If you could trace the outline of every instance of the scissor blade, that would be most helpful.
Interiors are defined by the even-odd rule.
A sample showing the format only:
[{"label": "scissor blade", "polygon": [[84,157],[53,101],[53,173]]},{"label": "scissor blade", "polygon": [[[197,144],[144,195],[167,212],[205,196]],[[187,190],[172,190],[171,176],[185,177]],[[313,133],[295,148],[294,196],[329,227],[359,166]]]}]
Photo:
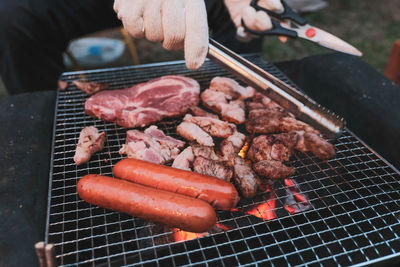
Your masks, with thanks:
[{"label": "scissor blade", "polygon": [[346,53],[357,56],[362,56],[362,52],[357,49],[353,46],[339,38],[323,30],[313,26],[306,24],[308,25],[301,26],[297,29],[291,29],[296,31],[299,37],[306,39],[310,41],[315,42],[322,46],[338,51]]}]

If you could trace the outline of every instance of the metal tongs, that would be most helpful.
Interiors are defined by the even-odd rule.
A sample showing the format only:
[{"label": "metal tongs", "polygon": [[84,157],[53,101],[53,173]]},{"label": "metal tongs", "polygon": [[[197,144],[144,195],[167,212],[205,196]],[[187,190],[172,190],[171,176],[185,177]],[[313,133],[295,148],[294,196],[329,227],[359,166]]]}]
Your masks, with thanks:
[{"label": "metal tongs", "polygon": [[342,132],[345,126],[345,122],[343,118],[326,109],[307,96],[281,80],[235,53],[212,39],[209,39],[209,45],[208,58],[220,65],[241,80],[273,100],[292,113],[301,120],[311,125],[317,129],[328,138],[337,138]]}]

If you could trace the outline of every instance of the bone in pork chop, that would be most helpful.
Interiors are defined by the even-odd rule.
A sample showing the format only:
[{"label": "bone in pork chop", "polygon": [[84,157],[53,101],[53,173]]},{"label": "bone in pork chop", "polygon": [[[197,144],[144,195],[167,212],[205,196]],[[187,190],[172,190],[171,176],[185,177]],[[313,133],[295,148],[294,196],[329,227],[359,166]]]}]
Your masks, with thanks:
[{"label": "bone in pork chop", "polygon": [[85,113],[91,116],[99,118],[103,120],[116,123],[121,126],[126,128],[143,127],[168,117],[177,117],[186,113],[189,107],[198,105],[199,99],[200,85],[193,79],[182,76],[164,76],[145,83],[141,83],[129,88],[118,90],[110,90],[99,92],[88,99],[85,104]]},{"label": "bone in pork chop", "polygon": [[226,138],[232,135],[236,129],[236,125],[221,120],[208,117],[204,117],[194,116],[187,114],[184,118],[183,120],[189,122],[197,124],[200,127],[205,131],[212,136],[223,138]]},{"label": "bone in pork chop", "polygon": [[100,151],[104,148],[104,143],[106,139],[106,135],[105,132],[99,133],[97,128],[92,126],[83,128],[80,134],[77,147],[75,153],[74,158],[74,162],[78,165],[82,164],[88,161],[93,154]]},{"label": "bone in pork chop", "polygon": [[136,130],[131,130],[127,131],[126,142],[120,150],[119,153],[122,154],[126,154],[130,158],[134,158],[143,160],[159,164],[163,164],[177,157],[181,148],[183,147],[185,143],[181,141],[168,136],[165,136],[164,133],[155,126],[151,126],[143,132]]}]

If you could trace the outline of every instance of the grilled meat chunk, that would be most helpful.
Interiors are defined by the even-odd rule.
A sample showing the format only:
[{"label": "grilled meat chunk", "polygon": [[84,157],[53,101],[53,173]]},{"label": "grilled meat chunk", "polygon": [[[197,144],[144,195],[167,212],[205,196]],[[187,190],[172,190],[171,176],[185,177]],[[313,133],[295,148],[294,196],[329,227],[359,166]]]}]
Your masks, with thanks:
[{"label": "grilled meat chunk", "polygon": [[295,169],[293,167],[289,167],[285,165],[281,162],[276,160],[263,160],[253,164],[253,169],[258,175],[272,179],[280,179],[287,178],[295,173]]},{"label": "grilled meat chunk", "polygon": [[229,95],[234,99],[238,99],[245,100],[245,99],[253,97],[255,92],[255,89],[251,87],[244,87],[240,85],[234,80],[230,78],[224,77],[215,77],[211,80],[210,85],[210,89],[216,91],[224,92],[225,94]]},{"label": "grilled meat chunk", "polygon": [[196,141],[200,144],[204,146],[214,146],[214,143],[212,137],[203,130],[197,125],[193,123],[184,121],[182,123],[178,125],[176,130],[177,134],[190,141]]},{"label": "grilled meat chunk", "polygon": [[260,185],[261,185],[261,181],[259,177],[254,172],[249,164],[247,164],[245,160],[238,156],[235,157],[234,172],[234,180],[238,187],[242,195],[246,198],[251,198],[255,196]]},{"label": "grilled meat chunk", "polygon": [[237,124],[242,124],[245,120],[244,103],[242,100],[230,101],[232,97],[222,92],[215,91],[210,89],[206,89],[201,95],[201,100],[204,106],[208,108],[221,115],[224,120]]},{"label": "grilled meat chunk", "polygon": [[109,84],[107,83],[99,83],[84,81],[77,81],[77,80],[72,82],[77,88],[85,92],[89,95],[92,95],[100,91],[101,91],[105,90],[109,88]]},{"label": "grilled meat chunk", "polygon": [[194,155],[191,146],[189,146],[181,152],[175,159],[172,165],[172,167],[185,170],[189,170],[190,172],[190,165],[194,160]]},{"label": "grilled meat chunk", "polygon": [[216,154],[214,150],[214,147],[211,147],[203,146],[195,142],[191,142],[191,145],[193,153],[195,157],[201,156],[208,159],[219,161],[222,159],[217,155]]},{"label": "grilled meat chunk", "polygon": [[254,162],[257,162],[263,160],[269,160],[288,161],[293,152],[293,148],[301,152],[305,153],[310,151],[319,158],[323,160],[326,160],[334,157],[336,153],[334,146],[318,135],[312,132],[296,131],[272,135],[262,135],[255,138],[254,139],[248,153],[248,158]]},{"label": "grilled meat chunk", "polygon": [[262,135],[253,139],[253,141],[247,155],[248,159],[254,162],[258,162],[264,160],[275,160],[283,162],[284,161],[288,161],[290,157],[293,153],[293,147],[287,145],[286,140],[282,138],[278,135]]},{"label": "grilled meat chunk", "polygon": [[208,112],[205,110],[197,106],[193,106],[189,108],[188,112],[194,116],[208,117],[212,118],[219,119],[218,115]]},{"label": "grilled meat chunk", "polygon": [[233,175],[233,172],[232,167],[228,166],[223,162],[218,161],[205,158],[201,156],[197,156],[194,161],[193,164],[193,170],[198,173],[211,176],[216,177],[223,180],[230,181]]},{"label": "grilled meat chunk", "polygon": [[[304,134],[304,143],[306,147],[307,151],[311,152],[320,159],[323,160],[327,160],[335,157],[336,153],[335,146],[330,143],[318,135],[314,133],[306,132],[298,132],[299,136],[300,134],[299,140],[302,134]],[[299,149],[305,149],[300,146],[300,141],[295,148],[301,151],[303,151]]]},{"label": "grilled meat chunk", "polygon": [[79,138],[74,157],[74,162],[78,165],[82,164],[88,161],[93,154],[100,151],[104,148],[104,143],[106,139],[106,135],[105,132],[99,133],[97,128],[93,127],[94,126],[90,126],[82,129]]},{"label": "grilled meat chunk", "polygon": [[223,138],[226,138],[233,134],[236,129],[236,125],[217,119],[212,118],[208,117],[203,117],[193,116],[189,114],[187,114],[184,118],[183,120],[189,122],[197,124],[200,127],[205,131],[212,136]]},{"label": "grilled meat chunk", "polygon": [[235,157],[241,149],[243,147],[246,137],[245,135],[235,130],[234,134],[223,140],[220,145],[220,151],[224,159],[225,160],[233,163],[233,161]]},{"label": "grilled meat chunk", "polygon": [[295,131],[303,130],[304,131],[319,134],[319,132],[315,129],[309,125],[290,116],[290,113],[282,109],[276,108],[271,109],[252,109],[249,113],[248,119],[246,122],[246,128],[248,132],[253,133],[275,133]]}]

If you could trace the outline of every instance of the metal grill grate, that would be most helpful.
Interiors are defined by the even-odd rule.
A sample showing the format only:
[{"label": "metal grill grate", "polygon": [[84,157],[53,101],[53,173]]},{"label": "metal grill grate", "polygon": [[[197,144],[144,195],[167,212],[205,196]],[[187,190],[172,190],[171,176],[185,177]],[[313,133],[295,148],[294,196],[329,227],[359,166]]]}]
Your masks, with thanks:
[{"label": "metal grill grate", "polygon": [[[119,265],[142,264],[146,266],[194,265],[195,264],[225,266],[259,263],[263,265],[344,265],[371,263],[389,258],[400,256],[400,192],[399,173],[378,156],[348,130],[335,142],[337,157],[324,163],[310,154],[297,154],[289,164],[296,167],[295,181],[301,194],[307,197],[310,206],[297,213],[290,213],[285,207],[288,203],[287,180],[273,184],[275,194],[268,192],[262,193],[252,200],[242,200],[239,204],[240,209],[244,210],[270,198],[275,199],[277,204],[267,210],[276,214],[276,218],[267,221],[243,212],[219,212],[219,223],[231,227],[226,231],[218,231],[205,237],[177,243],[171,238],[172,230],[159,230],[157,225],[120,213],[93,206],[79,199],[76,190],[76,184],[79,178],[90,173],[106,175],[112,175],[112,166],[123,158],[117,152],[125,141],[125,129],[84,115],[84,102],[87,96],[72,86],[70,82],[79,78],[82,73],[91,81],[110,83],[111,88],[121,88],[167,74],[183,74],[198,80],[203,90],[207,87],[211,78],[218,75],[231,76],[211,62],[206,62],[199,72],[189,72],[181,62],[164,64],[70,73],[65,73],[62,79],[69,82],[70,88],[64,92],[58,92],[56,108],[52,157],[51,163],[46,243],[54,243],[56,247],[56,257],[60,265]],[[104,151],[94,155],[89,162],[78,167],[72,161],[81,128],[91,125],[106,133],[108,138]],[[285,81],[291,83],[274,66],[254,57],[248,58]],[[157,125],[168,134],[175,137],[176,120],[165,120]]]}]

